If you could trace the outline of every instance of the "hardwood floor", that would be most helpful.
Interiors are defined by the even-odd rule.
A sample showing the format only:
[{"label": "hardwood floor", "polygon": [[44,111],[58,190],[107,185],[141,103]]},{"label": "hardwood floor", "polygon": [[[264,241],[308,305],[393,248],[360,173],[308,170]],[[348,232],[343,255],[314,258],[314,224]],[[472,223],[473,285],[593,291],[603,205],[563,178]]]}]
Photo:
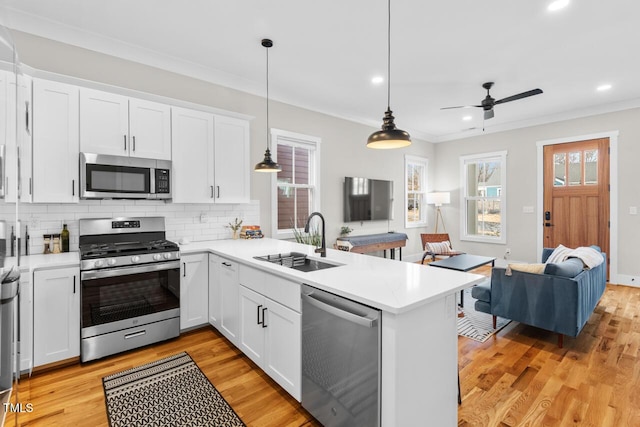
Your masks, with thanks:
[{"label": "hardwood floor", "polygon": [[[640,426],[640,323],[638,316],[640,305],[640,288],[609,285],[598,306],[578,338],[565,337],[564,348],[558,348],[555,334],[513,322],[484,344],[462,337],[458,339],[462,403],[459,407],[458,426]],[[182,335],[179,339],[82,365],[78,364],[40,373],[21,381],[19,399],[22,404],[33,404],[33,412],[20,414],[19,426],[108,426],[101,380],[104,376],[186,350],[248,426],[320,426],[317,422],[293,399],[214,329],[208,327]],[[429,426],[428,418],[416,421],[416,426]],[[12,414],[8,414],[8,425],[14,425]]]},{"label": "hardwood floor", "polygon": [[[186,350],[247,426],[279,427],[284,426],[302,426],[306,427],[321,426],[301,406],[252,362],[213,328],[206,327],[184,334],[177,339],[84,364],[79,363],[49,371],[35,374],[30,378],[22,379],[19,386],[19,401],[24,404],[31,403],[33,412],[19,414],[18,426],[108,426],[102,383],[102,377]],[[15,426],[13,414],[7,414],[7,425]]]}]

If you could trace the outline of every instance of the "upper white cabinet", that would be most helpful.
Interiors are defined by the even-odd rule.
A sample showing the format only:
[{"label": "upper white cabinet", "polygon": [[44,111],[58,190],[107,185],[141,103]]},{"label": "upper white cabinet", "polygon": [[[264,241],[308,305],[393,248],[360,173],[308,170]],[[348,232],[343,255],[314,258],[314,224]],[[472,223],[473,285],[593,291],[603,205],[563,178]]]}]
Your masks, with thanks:
[{"label": "upper white cabinet", "polygon": [[54,203],[73,203],[78,202],[79,152],[79,90],[77,86],[33,78],[33,202]]},{"label": "upper white cabinet", "polygon": [[214,121],[214,180],[216,193],[215,201],[219,203],[248,203],[250,198],[250,186],[249,147],[250,143],[249,122],[241,119],[216,115]]},{"label": "upper white cabinet", "polygon": [[172,114],[173,201],[180,203],[249,203],[250,193],[249,181],[250,175],[249,160],[249,124],[246,120],[222,116],[195,110],[173,107]]},{"label": "upper white cabinet", "polygon": [[172,193],[173,202],[182,203],[213,203],[214,190],[213,185],[213,143],[214,139],[213,126],[213,115],[209,113],[182,108],[172,107],[172,182],[173,186]]},{"label": "upper white cabinet", "polygon": [[82,152],[113,155],[120,155],[145,158],[171,160],[171,108],[167,105],[123,96],[106,92],[83,88],[80,92],[80,148]]}]

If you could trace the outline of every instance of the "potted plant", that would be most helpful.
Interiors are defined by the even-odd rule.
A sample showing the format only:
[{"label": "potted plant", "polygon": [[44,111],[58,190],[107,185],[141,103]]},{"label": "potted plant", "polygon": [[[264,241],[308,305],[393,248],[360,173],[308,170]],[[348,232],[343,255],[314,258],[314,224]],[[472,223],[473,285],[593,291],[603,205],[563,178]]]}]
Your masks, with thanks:
[{"label": "potted plant", "polygon": [[238,239],[239,233],[239,231],[243,222],[242,218],[240,220],[236,217],[234,221],[235,222],[230,222],[227,227],[231,229],[233,232],[233,239]]},{"label": "potted plant", "polygon": [[354,230],[347,226],[342,226],[340,230],[340,236],[345,237],[349,235],[349,234]]}]

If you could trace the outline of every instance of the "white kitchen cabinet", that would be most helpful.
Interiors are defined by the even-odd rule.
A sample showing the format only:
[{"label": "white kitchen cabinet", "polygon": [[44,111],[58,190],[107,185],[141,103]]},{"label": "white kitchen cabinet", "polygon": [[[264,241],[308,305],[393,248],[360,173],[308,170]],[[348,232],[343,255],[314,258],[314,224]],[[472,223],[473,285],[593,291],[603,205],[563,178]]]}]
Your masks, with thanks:
[{"label": "white kitchen cabinet", "polygon": [[[21,74],[17,76],[18,85],[16,87],[16,77],[12,74],[4,74],[6,85],[2,90],[6,91],[6,96],[0,94],[0,99],[6,100],[9,105],[5,105],[8,123],[4,137],[6,142],[5,155],[5,184],[6,188],[5,201],[14,203],[19,198],[21,202],[31,202],[31,161],[32,144],[30,124],[31,110],[31,78]],[[19,157],[20,167],[20,177],[17,176],[17,168],[16,157]]]},{"label": "white kitchen cabinet", "polygon": [[[285,279],[242,265],[240,269],[240,327],[239,348],[271,377],[296,399],[301,400],[301,316],[298,303],[300,296],[299,285]],[[259,293],[260,289],[264,293],[279,299],[279,296],[289,294],[279,302],[271,298]],[[280,302],[297,306],[298,311],[284,305]]]},{"label": "white kitchen cabinet", "polygon": [[172,198],[174,203],[212,203],[214,194],[214,179],[212,162],[214,150],[213,115],[209,113],[188,109],[172,107]]},{"label": "white kitchen cabinet", "polygon": [[34,271],[33,290],[33,358],[35,367],[79,356],[80,352],[80,292],[79,271],[77,267],[40,270]]},{"label": "white kitchen cabinet", "polygon": [[214,119],[214,167],[215,203],[248,203],[250,199],[250,179],[249,148],[250,144],[249,121],[241,119],[216,115]]},{"label": "white kitchen cabinet", "polygon": [[240,323],[239,314],[239,295],[238,272],[238,263],[219,256],[210,254],[209,289],[209,322],[215,327],[230,341],[238,347],[238,340]]},{"label": "white kitchen cabinet", "polygon": [[180,301],[180,328],[183,330],[208,323],[208,268],[209,266],[207,253],[199,254],[185,255],[181,256],[181,278]]},{"label": "white kitchen cabinet", "polygon": [[79,90],[76,86],[50,81],[38,79],[33,79],[33,195],[33,202],[48,203],[77,203],[79,191]]},{"label": "white kitchen cabinet", "polygon": [[171,160],[171,113],[170,106],[163,104],[96,90],[81,88],[80,93],[80,151],[90,153],[126,156],[167,160]]},{"label": "white kitchen cabinet", "polygon": [[173,201],[181,203],[249,203],[250,190],[249,183],[250,174],[249,155],[249,124],[246,120],[216,115],[205,112],[176,107],[172,107],[172,116]]},{"label": "white kitchen cabinet", "polygon": [[23,273],[20,277],[19,288],[19,296],[18,298],[20,310],[19,315],[19,368],[20,372],[31,371],[33,367],[33,285],[28,274]]}]

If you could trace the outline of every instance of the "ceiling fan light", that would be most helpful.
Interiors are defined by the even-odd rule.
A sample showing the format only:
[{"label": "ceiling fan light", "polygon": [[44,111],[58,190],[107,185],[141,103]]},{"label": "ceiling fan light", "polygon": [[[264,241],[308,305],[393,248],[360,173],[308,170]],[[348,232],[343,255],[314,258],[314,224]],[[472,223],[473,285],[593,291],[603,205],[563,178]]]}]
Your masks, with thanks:
[{"label": "ceiling fan light", "polygon": [[394,122],[394,117],[391,110],[387,109],[384,116],[381,130],[375,132],[370,135],[367,142],[367,147],[377,149],[392,149],[405,147],[411,145],[411,141],[409,133],[403,130],[397,129]]},{"label": "ceiling fan light", "polygon": [[265,152],[264,159],[263,161],[255,165],[254,171],[259,172],[280,172],[282,169],[280,165],[272,160],[271,155],[269,148],[267,148]]}]

